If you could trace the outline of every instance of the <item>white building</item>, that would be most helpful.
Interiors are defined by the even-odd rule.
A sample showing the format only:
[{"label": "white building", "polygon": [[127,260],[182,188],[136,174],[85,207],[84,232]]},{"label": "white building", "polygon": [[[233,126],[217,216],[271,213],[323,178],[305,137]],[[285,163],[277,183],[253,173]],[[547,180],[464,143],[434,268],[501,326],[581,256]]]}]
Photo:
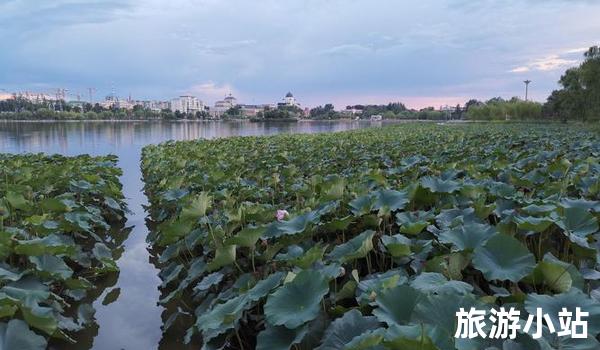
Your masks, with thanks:
[{"label": "white building", "polygon": [[278,104],[280,106],[289,106],[300,107],[300,103],[296,100],[291,92],[288,92],[285,96],[283,100],[283,101]]},{"label": "white building", "polygon": [[193,96],[189,96],[181,96],[177,98],[171,99],[171,109],[173,112],[178,111],[182,113],[194,113],[204,111],[204,105],[202,101],[197,98]]},{"label": "white building", "polygon": [[237,99],[230,94],[229,94],[222,100],[216,101],[214,107],[211,111],[211,112],[215,117],[219,117],[223,114],[229,109],[238,105]]}]

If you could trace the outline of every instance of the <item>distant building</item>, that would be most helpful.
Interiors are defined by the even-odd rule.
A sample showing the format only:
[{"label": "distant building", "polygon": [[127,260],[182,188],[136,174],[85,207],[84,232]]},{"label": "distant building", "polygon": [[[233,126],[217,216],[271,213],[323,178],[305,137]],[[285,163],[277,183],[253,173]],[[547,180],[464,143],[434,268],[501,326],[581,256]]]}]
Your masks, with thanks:
[{"label": "distant building", "polygon": [[348,106],[342,111],[341,112],[342,114],[347,115],[353,116],[356,115],[360,115],[363,113],[363,109],[356,108],[358,107],[356,106]]},{"label": "distant building", "polygon": [[25,91],[23,92],[19,92],[15,93],[10,96],[12,98],[21,98],[33,103],[42,103],[48,101],[55,101],[57,97],[54,97],[48,94],[32,92],[30,91]]},{"label": "distant building", "polygon": [[171,105],[170,101],[151,100],[153,101],[139,101],[140,103],[139,104],[143,106],[145,108],[155,112],[159,112],[166,109],[171,109]]},{"label": "distant building", "polygon": [[242,107],[241,108],[241,114],[244,116],[249,117],[253,117],[257,116],[258,113],[263,111],[267,108],[275,108],[275,105],[264,104],[254,105],[242,104],[238,106]]},{"label": "distant building", "polygon": [[211,110],[211,114],[215,117],[219,117],[223,114],[229,109],[238,105],[237,99],[230,93],[222,100],[216,101],[214,106]]},{"label": "distant building", "polygon": [[121,108],[119,98],[113,95],[109,95],[105,97],[104,101],[99,102],[99,105],[107,109],[117,108]]},{"label": "distant building", "polygon": [[173,112],[178,111],[182,113],[191,113],[191,114],[204,111],[204,105],[202,101],[197,98],[193,96],[185,95],[171,100],[171,105],[170,107]]},{"label": "distant building", "polygon": [[378,115],[372,115],[370,118],[371,121],[381,121],[383,119],[382,115],[376,114]]},{"label": "distant building", "polygon": [[282,102],[278,103],[278,106],[291,106],[300,108],[300,104],[295,98],[291,92],[288,92],[283,99]]}]

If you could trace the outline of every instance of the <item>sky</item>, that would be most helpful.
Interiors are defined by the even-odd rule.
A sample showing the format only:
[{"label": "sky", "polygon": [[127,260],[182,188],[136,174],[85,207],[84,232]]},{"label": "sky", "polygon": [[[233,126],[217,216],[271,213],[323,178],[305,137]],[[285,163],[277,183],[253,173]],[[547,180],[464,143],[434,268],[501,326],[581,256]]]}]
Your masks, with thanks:
[{"label": "sky", "polygon": [[550,92],[559,87],[557,82],[564,70],[579,63],[587,47],[600,44],[600,0],[422,0],[418,1],[366,0],[108,0],[0,0],[0,95],[16,91],[50,92],[57,88],[66,88],[72,99],[78,94],[88,100],[88,87],[94,87],[95,101],[115,91],[118,96],[139,99],[168,99],[184,94],[196,95],[210,105],[230,92],[242,103],[277,103],[289,90],[305,107],[333,103],[338,109],[350,104],[401,102],[412,108],[461,104],[471,98],[486,99],[497,96],[524,96],[524,79],[531,79],[530,98],[543,102]]}]

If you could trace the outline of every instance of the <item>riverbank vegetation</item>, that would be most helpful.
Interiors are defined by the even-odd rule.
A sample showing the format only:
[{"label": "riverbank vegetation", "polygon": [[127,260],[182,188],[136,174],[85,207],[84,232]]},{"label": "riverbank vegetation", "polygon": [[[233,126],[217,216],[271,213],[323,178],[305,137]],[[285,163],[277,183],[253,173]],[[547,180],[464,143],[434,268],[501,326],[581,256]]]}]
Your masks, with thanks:
[{"label": "riverbank vegetation", "polygon": [[76,342],[83,348],[91,348],[99,327],[95,324],[93,303],[105,289],[116,282],[118,271],[116,260],[120,254],[120,247],[129,232],[124,227],[125,204],[118,178],[121,174],[114,156],[99,157],[79,156],[75,157],[47,156],[39,154],[19,155],[0,155],[0,349],[40,350],[49,347],[48,342],[63,349]]},{"label": "riverbank vegetation", "polygon": [[0,101],[0,119],[13,120],[166,120],[189,119],[210,119],[208,112],[184,113],[177,111],[173,112],[169,109],[165,109],[158,111],[153,110],[137,105],[130,110],[119,108],[106,108],[97,103],[93,105],[89,103],[83,103],[79,105],[72,105],[62,100],[56,101],[47,101],[38,103],[34,103],[22,97],[17,97]]},{"label": "riverbank vegetation", "polygon": [[253,121],[296,121],[303,117],[303,111],[299,107],[293,106],[278,106],[275,108],[267,108],[263,111],[258,112],[256,117],[250,119]]},{"label": "riverbank vegetation", "polygon": [[543,106],[540,103],[528,101],[523,101],[517,98],[514,98],[508,101],[501,98],[494,98],[484,102],[475,102],[467,110],[466,115],[468,119],[477,120],[523,120],[527,121],[538,120],[543,117],[542,110]]},{"label": "riverbank vegetation", "polygon": [[[174,324],[187,324],[188,331],[180,340],[206,348],[267,349],[473,349],[494,348],[561,349],[594,349],[600,347],[600,303],[598,299],[598,220],[600,216],[600,141],[598,129],[562,128],[555,126],[472,124],[468,125],[405,124],[391,127],[320,135],[287,135],[176,142],[144,147],[142,165],[152,230],[148,239],[154,249],[162,281],[162,305],[166,305],[165,332]],[[572,339],[545,332],[539,340],[520,332],[516,339],[455,339],[456,313],[460,307],[487,310],[500,306],[514,306],[521,310],[522,323],[540,307],[549,312],[554,325],[559,325],[556,313],[562,307],[588,311],[588,339]]]}]

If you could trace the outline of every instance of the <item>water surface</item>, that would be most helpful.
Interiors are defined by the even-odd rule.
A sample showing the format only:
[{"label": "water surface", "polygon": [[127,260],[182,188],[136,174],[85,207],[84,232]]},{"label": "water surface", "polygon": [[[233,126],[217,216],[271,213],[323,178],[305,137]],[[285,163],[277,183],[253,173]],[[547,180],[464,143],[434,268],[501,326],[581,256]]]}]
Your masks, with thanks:
[{"label": "water surface", "polygon": [[[305,121],[294,123],[270,123],[179,121],[134,121],[30,122],[0,121],[0,153],[11,153],[43,152],[52,154],[75,155],[85,153],[93,155],[116,154],[119,158],[119,165],[123,170],[122,182],[125,196],[131,213],[127,216],[127,226],[134,226],[124,244],[125,250],[118,262],[120,273],[114,288],[120,288],[120,297],[114,302],[105,306],[101,303],[104,295],[100,296],[94,304],[98,329],[94,328],[90,336],[93,349],[110,350],[143,350],[158,349],[167,350],[177,350],[176,341],[164,339],[160,328],[162,324],[161,315],[163,308],[156,304],[160,297],[158,271],[149,260],[150,256],[145,239],[148,232],[145,223],[146,215],[142,206],[148,203],[142,191],[140,164],[141,149],[146,145],[159,143],[164,141],[251,135],[265,135],[283,133],[311,133],[340,131],[382,125],[382,122],[357,121],[323,122]],[[90,346],[79,344],[78,349]]]}]

